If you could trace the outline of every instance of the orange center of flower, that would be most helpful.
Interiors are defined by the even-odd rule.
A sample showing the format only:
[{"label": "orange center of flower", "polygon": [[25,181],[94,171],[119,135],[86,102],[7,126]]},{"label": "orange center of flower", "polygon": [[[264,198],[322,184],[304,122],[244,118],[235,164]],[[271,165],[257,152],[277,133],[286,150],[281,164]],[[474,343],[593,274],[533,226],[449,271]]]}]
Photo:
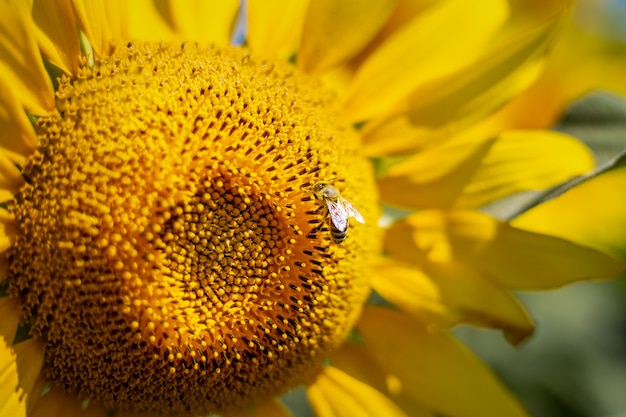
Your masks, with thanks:
[{"label": "orange center of flower", "polygon": [[[97,400],[110,409],[185,414],[224,412],[277,394],[312,377],[328,352],[338,345],[353,325],[368,291],[367,262],[378,249],[375,194],[371,169],[359,151],[357,135],[336,118],[336,102],[317,83],[297,73],[289,64],[256,60],[240,49],[201,48],[194,45],[128,44],[91,67],[85,64],[73,79],[61,79],[57,94],[58,115],[37,120],[40,148],[22,170],[26,183],[9,206],[20,232],[10,251],[9,292],[20,299],[23,319],[31,325],[31,333],[45,341],[45,373],[55,389],[64,389],[83,399]],[[334,244],[322,202],[312,197],[312,184],[327,179],[365,216],[366,223],[351,226],[346,241]]]}]

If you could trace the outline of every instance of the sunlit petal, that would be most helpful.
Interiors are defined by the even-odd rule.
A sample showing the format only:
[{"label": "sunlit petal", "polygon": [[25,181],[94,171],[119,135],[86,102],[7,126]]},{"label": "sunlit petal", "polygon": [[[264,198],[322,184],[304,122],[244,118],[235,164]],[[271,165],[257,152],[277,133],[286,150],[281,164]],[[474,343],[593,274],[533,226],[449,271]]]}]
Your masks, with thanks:
[{"label": "sunlit petal", "polygon": [[373,287],[383,297],[422,323],[435,324],[441,327],[448,327],[463,322],[485,327],[501,328],[512,343],[519,343],[533,333],[533,324],[521,305],[508,291],[468,268],[453,264],[425,266],[425,270],[391,261],[379,266],[373,276]]},{"label": "sunlit petal", "polygon": [[579,141],[558,132],[546,131],[508,131],[499,136],[494,145],[489,151],[455,203],[456,208],[476,208],[501,198],[520,192],[531,190],[543,190],[558,184],[572,177],[584,174],[593,169],[594,161],[591,151]]},{"label": "sunlit petal", "polygon": [[223,45],[230,44],[232,32],[240,2],[236,0],[222,0],[218,2],[209,2],[201,0],[189,1],[174,1],[163,0],[155,2],[163,17],[176,32],[183,38],[205,43],[215,43]]},{"label": "sunlit petal", "polygon": [[330,0],[317,0],[312,2],[309,8],[302,35],[302,44],[298,54],[298,64],[305,72],[316,73],[326,70],[355,56],[374,36],[378,32],[389,17],[397,0],[370,0],[355,2],[345,2]]},{"label": "sunlit petal", "polygon": [[26,417],[26,394],[20,386],[19,376],[17,368],[16,355],[14,351],[4,337],[0,335],[0,388],[0,415],[5,416]]},{"label": "sunlit petal", "polygon": [[509,38],[485,54],[480,61],[457,73],[425,86],[412,94],[411,100],[412,104],[408,111],[392,118],[366,127],[365,136],[366,151],[370,154],[391,154],[410,151],[427,142],[446,137],[491,114],[511,98],[528,86],[539,74],[547,51],[559,26],[560,20],[555,17],[552,21],[525,31],[516,37]]},{"label": "sunlit petal", "polygon": [[42,54],[52,63],[67,73],[75,73],[78,67],[80,52],[79,40],[75,31],[68,30],[68,27],[75,27],[76,23],[71,3],[71,0],[64,0],[53,2],[42,0],[35,0],[33,3],[33,18],[38,29],[37,33]]},{"label": "sunlit petal", "polygon": [[23,166],[28,155],[30,155],[35,148],[37,143],[35,131],[25,111],[19,98],[12,89],[7,86],[5,80],[0,80],[0,148],[7,157],[13,162]]},{"label": "sunlit petal", "polygon": [[595,247],[622,259],[626,261],[626,218],[624,214],[626,210],[626,196],[623,191],[626,186],[626,168],[620,168],[603,174],[579,185],[559,197],[544,203],[514,219],[511,224],[522,229],[553,235],[572,240],[581,244]]},{"label": "sunlit petal", "polygon": [[481,7],[477,8],[475,2],[467,0],[445,0],[437,3],[422,13],[392,36],[372,54],[357,72],[346,106],[346,111],[351,120],[358,121],[369,119],[378,114],[389,111],[397,106],[419,87],[451,74],[472,63],[480,55],[487,42],[507,17],[508,9],[505,1],[493,0],[481,3]]},{"label": "sunlit petal", "polygon": [[[247,41],[250,48],[256,53],[264,56],[288,59],[294,54],[300,44],[305,17],[309,4],[309,0],[291,0],[287,2],[278,0],[253,0],[248,2],[248,22]],[[280,13],[275,12],[280,9]]]},{"label": "sunlit petal", "polygon": [[480,165],[483,159],[493,145],[494,140],[478,140],[468,141],[462,140],[447,142],[432,148],[426,149],[403,161],[393,165],[383,173],[384,177],[379,181],[379,185],[382,201],[389,205],[418,209],[425,208],[444,208],[451,207],[458,198],[461,192]]},{"label": "sunlit petal", "polygon": [[410,417],[433,417],[432,413],[408,395],[401,381],[395,376],[379,366],[363,346],[348,341],[331,356],[331,364],[344,372],[384,394],[391,399]]},{"label": "sunlit petal", "polygon": [[380,416],[399,417],[406,417],[405,413],[387,397],[377,390],[334,367],[328,366],[319,374],[315,383],[307,388],[307,394],[318,417],[376,417]]},{"label": "sunlit petal", "polygon": [[365,343],[364,345],[378,364],[398,377],[409,394],[436,412],[452,417],[528,417],[527,413],[508,391],[502,386],[494,375],[466,348],[445,333],[429,329],[399,312],[375,307],[365,309],[358,329]]},{"label": "sunlit petal", "polygon": [[455,260],[462,262],[509,288],[553,288],[573,281],[595,277],[608,277],[617,275],[624,270],[624,264],[601,252],[557,237],[535,233],[519,229],[478,212],[462,211],[445,212],[425,210],[410,216],[390,228],[385,239],[385,248],[393,256],[409,263],[421,258],[429,262],[445,264]]},{"label": "sunlit petal", "polygon": [[4,17],[0,21],[0,77],[5,85],[10,85],[12,90],[16,93],[25,109],[32,114],[39,115],[46,115],[54,110],[54,94],[51,82],[44,67],[36,38],[36,27],[30,16],[30,11],[25,2],[9,1],[0,3],[0,15]]}]

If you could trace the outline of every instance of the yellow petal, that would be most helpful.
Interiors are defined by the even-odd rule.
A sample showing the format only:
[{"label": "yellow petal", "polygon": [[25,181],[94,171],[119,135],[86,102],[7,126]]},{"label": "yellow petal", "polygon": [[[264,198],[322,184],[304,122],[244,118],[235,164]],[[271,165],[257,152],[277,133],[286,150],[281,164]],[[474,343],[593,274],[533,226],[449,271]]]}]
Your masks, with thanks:
[{"label": "yellow petal", "polygon": [[381,416],[392,417],[406,417],[405,413],[387,397],[370,386],[333,367],[327,366],[318,377],[314,384],[307,388],[307,395],[318,417],[377,417]]},{"label": "yellow petal", "polygon": [[407,395],[406,391],[396,376],[381,368],[375,363],[369,353],[362,346],[351,342],[347,342],[333,353],[330,359],[332,365],[351,376],[384,394],[391,399],[410,417],[435,417],[426,408]]},{"label": "yellow petal", "polygon": [[97,55],[103,55],[108,53],[110,49],[110,42],[114,38],[110,30],[106,11],[108,2],[91,2],[87,0],[72,0],[75,14],[79,26],[85,34],[89,41],[93,49]]},{"label": "yellow petal", "polygon": [[32,407],[39,398],[41,393],[38,389],[42,387],[36,383],[40,380],[44,356],[43,353],[43,345],[41,339],[28,339],[13,346],[17,355],[17,368],[19,377],[20,385],[27,397],[27,405]]},{"label": "yellow petal", "polygon": [[35,36],[36,27],[30,16],[30,11],[25,2],[9,1],[0,3],[0,50],[0,77],[5,85],[10,87],[17,95],[23,107],[32,114],[39,115],[46,115],[52,112],[55,107],[54,93],[52,85],[43,64]]},{"label": "yellow petal", "polygon": [[389,119],[367,126],[364,132],[366,152],[371,155],[384,155],[411,151],[424,143],[447,137],[491,114],[536,79],[541,69],[547,51],[559,26],[560,20],[556,17],[547,23],[525,31],[518,36],[507,39],[480,57],[478,62],[456,73],[428,85],[412,93],[410,100],[412,104],[409,110]]},{"label": "yellow petal", "polygon": [[396,106],[419,87],[455,72],[471,63],[479,56],[487,42],[507,17],[508,9],[506,2],[499,0],[491,0],[481,3],[481,7],[476,7],[476,3],[470,0],[446,0],[437,3],[422,13],[396,33],[363,63],[356,75],[346,106],[346,112],[352,121],[367,120]]},{"label": "yellow petal", "polygon": [[0,80],[0,149],[6,156],[12,162],[23,166],[27,157],[31,155],[37,146],[36,134],[34,129],[28,118],[16,93],[2,80]]},{"label": "yellow petal", "polygon": [[381,308],[370,307],[365,309],[358,328],[366,347],[379,366],[398,376],[409,394],[436,412],[453,417],[528,417],[526,411],[483,364],[467,349],[444,332],[429,330],[402,313]]},{"label": "yellow petal", "polygon": [[17,368],[16,355],[14,351],[9,345],[4,337],[0,336],[0,415],[5,416],[26,417],[26,396],[24,391],[20,385],[19,376]]},{"label": "yellow petal", "polygon": [[[0,201],[4,202],[10,200],[17,191],[24,181],[19,170],[9,158],[4,153],[0,153]],[[1,247],[0,251],[2,251]]]},{"label": "yellow petal", "polygon": [[268,399],[248,408],[237,412],[233,412],[225,414],[224,417],[293,417],[290,411],[276,399]]},{"label": "yellow petal", "polygon": [[4,338],[10,346],[12,344],[18,329],[19,319],[19,313],[20,313],[18,301],[12,297],[5,296],[0,298],[0,317],[2,318],[0,321],[0,338]]},{"label": "yellow petal", "polygon": [[326,70],[353,57],[370,42],[389,17],[395,5],[398,0],[364,0],[357,2],[346,2],[331,0],[316,0],[311,3],[307,14],[302,36],[302,43],[298,55],[298,66],[307,73],[318,73]]},{"label": "yellow petal", "polygon": [[229,45],[236,16],[239,9],[240,0],[223,0],[216,2],[208,2],[203,0],[187,1],[169,1],[164,0],[155,2],[163,17],[180,37],[204,43],[216,43],[222,45]]},{"label": "yellow petal", "polygon": [[496,200],[522,191],[547,189],[575,176],[585,174],[594,168],[593,155],[587,147],[580,142],[566,135],[552,131],[510,131],[502,134],[489,151],[455,203],[456,208],[475,208]]},{"label": "yellow petal", "polygon": [[389,205],[416,209],[427,208],[449,208],[459,196],[462,190],[470,179],[493,144],[493,140],[481,141],[451,141],[432,148],[426,149],[403,161],[394,165],[386,172],[386,176],[378,181],[381,201]]},{"label": "yellow petal", "polygon": [[590,180],[585,182],[554,199],[544,203],[525,213],[512,221],[513,225],[522,229],[558,236],[585,245],[597,248],[626,261],[626,196],[623,191],[626,187],[626,166],[602,174]]},{"label": "yellow petal", "polygon": [[503,330],[508,340],[517,345],[533,333],[533,324],[524,309],[510,293],[469,268],[454,264],[426,266],[424,270],[395,262],[389,261],[378,266],[374,272],[372,283],[374,289],[387,300],[422,323],[434,324],[440,327],[449,327],[462,322],[471,323],[479,326],[498,328]]},{"label": "yellow petal", "polygon": [[34,0],[32,11],[33,18],[38,29],[37,33],[42,54],[52,63],[67,73],[76,74],[79,63],[80,51],[79,38],[76,31],[76,22],[70,0],[62,0],[53,2],[42,0]]},{"label": "yellow petal", "polygon": [[462,211],[445,212],[424,210],[408,217],[388,230],[385,240],[385,249],[394,257],[408,263],[416,262],[420,259],[437,264],[445,264],[454,261],[468,265],[493,280],[509,288],[526,289],[554,288],[576,280],[614,276],[625,270],[624,264],[604,253],[560,238],[522,230],[478,212]]},{"label": "yellow petal", "polygon": [[252,0],[248,2],[248,22],[247,41],[250,48],[257,54],[273,58],[289,59],[299,47],[306,13],[309,5],[309,0],[292,0],[288,1],[272,0]]}]

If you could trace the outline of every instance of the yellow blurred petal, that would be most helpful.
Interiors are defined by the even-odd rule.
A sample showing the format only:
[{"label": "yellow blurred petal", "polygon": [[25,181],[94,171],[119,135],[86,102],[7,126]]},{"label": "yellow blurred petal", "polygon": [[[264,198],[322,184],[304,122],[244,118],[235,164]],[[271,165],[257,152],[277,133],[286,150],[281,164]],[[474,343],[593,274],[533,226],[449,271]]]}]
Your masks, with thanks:
[{"label": "yellow blurred petal", "polygon": [[307,395],[318,417],[377,417],[381,416],[392,417],[406,417],[405,413],[387,397],[370,386],[352,377],[336,368],[327,366],[318,377],[315,383],[307,388]]},{"label": "yellow blurred petal", "polygon": [[610,256],[590,248],[560,238],[522,230],[478,212],[462,211],[445,212],[425,210],[408,217],[390,228],[385,239],[385,249],[395,258],[410,263],[421,258],[433,263],[445,264],[455,261],[468,265],[508,288],[527,289],[554,288],[576,280],[614,276],[625,270],[625,265]]},{"label": "yellow blurred petal", "polygon": [[30,11],[25,2],[9,1],[0,3],[0,53],[0,77],[5,85],[10,87],[16,94],[22,106],[29,112],[36,115],[46,115],[54,111],[55,105],[53,86],[45,70],[35,35],[37,29],[30,15]]},{"label": "yellow blurred petal", "polygon": [[152,0],[134,0],[128,3],[121,0],[112,0],[104,2],[93,2],[85,0],[72,0],[74,5],[75,13],[81,28],[85,33],[97,55],[108,54],[112,42],[122,40],[137,40],[156,41],[176,39],[171,27],[164,20],[157,7]]},{"label": "yellow blurred petal", "polygon": [[511,222],[516,227],[535,232],[549,234],[568,239],[583,245],[591,246],[611,254],[626,261],[626,195],[624,191],[626,187],[626,166],[602,174],[581,184],[558,197],[542,204],[523,214]]},{"label": "yellow blurred petal", "polygon": [[367,307],[363,313],[358,329],[364,341],[364,345],[378,364],[398,377],[409,394],[436,412],[450,417],[528,417],[527,413],[509,392],[504,388],[487,367],[480,362],[471,352],[448,335],[438,331],[430,331],[402,313],[375,307]]},{"label": "yellow blurred petal", "polygon": [[[28,417],[105,417],[111,414],[92,401],[87,405],[76,397],[57,389],[53,389],[38,399]],[[115,413],[115,416],[120,417],[125,413]],[[131,414],[135,417],[141,417],[141,415]]]},{"label": "yellow blurred petal", "polygon": [[445,0],[437,3],[422,13],[392,36],[372,54],[357,72],[346,106],[346,113],[351,120],[356,121],[366,120],[391,109],[397,106],[419,87],[455,72],[471,63],[480,55],[488,41],[494,33],[507,18],[508,11],[507,2],[500,0],[490,0],[481,2],[481,7],[476,7],[476,2],[469,0]]},{"label": "yellow blurred petal", "polygon": [[563,134],[552,131],[510,131],[502,134],[489,151],[455,203],[456,208],[475,208],[499,199],[522,191],[547,189],[575,176],[584,174],[592,170],[594,166],[593,154],[583,143]]},{"label": "yellow blurred petal", "polygon": [[472,124],[488,116],[534,81],[539,74],[547,51],[559,26],[561,14],[557,17],[545,24],[525,31],[518,36],[507,39],[485,54],[473,65],[414,92],[411,98],[412,106],[409,110],[389,119],[365,127],[364,136],[367,155],[385,155],[410,151],[427,142],[449,136]]},{"label": "yellow blurred petal", "polygon": [[257,54],[272,58],[289,59],[299,47],[306,13],[309,5],[309,0],[292,0],[288,1],[272,0],[249,0],[247,7],[248,18],[247,39],[248,46]]},{"label": "yellow blurred petal", "polygon": [[469,269],[455,264],[432,266],[425,271],[396,262],[390,261],[378,266],[373,275],[372,287],[383,297],[422,323],[434,324],[440,327],[448,327],[463,322],[470,323],[480,326],[502,329],[510,342],[518,344],[533,333],[533,324],[523,308],[509,292]]},{"label": "yellow blurred petal", "polygon": [[406,394],[406,390],[396,376],[389,373],[378,366],[373,360],[369,353],[361,346],[347,341],[344,345],[332,353],[330,360],[332,365],[360,381],[383,393],[392,400],[410,417],[435,417],[425,407],[417,402]]},{"label": "yellow blurred petal", "polygon": [[7,341],[8,345],[12,344],[18,329],[20,308],[16,298],[5,296],[0,298],[0,317],[2,318],[0,321],[0,337]]},{"label": "yellow blurred petal", "polygon": [[76,74],[79,64],[80,50],[79,39],[76,29],[76,22],[70,0],[61,0],[53,2],[44,0],[34,0],[32,11],[33,18],[38,28],[37,34],[39,39],[39,44],[43,55],[52,63],[67,73]]},{"label": "yellow blurred petal", "polygon": [[16,93],[6,84],[4,80],[0,80],[0,149],[6,156],[12,162],[23,166],[27,157],[31,155],[37,146],[37,140],[35,130],[22,106]]},{"label": "yellow blurred petal", "polygon": [[204,43],[216,43],[222,45],[230,45],[232,30],[239,7],[239,0],[224,0],[209,2],[203,0],[183,1],[160,0],[155,2],[163,17],[180,37]]},{"label": "yellow blurred petal", "polygon": [[[0,153],[0,202],[10,200],[24,182],[20,172],[11,160],[4,153]],[[0,244],[0,251],[4,250]]]},{"label": "yellow blurred petal", "polygon": [[17,368],[16,355],[14,351],[9,345],[4,337],[0,336],[0,415],[4,416],[19,417],[27,417],[26,406],[26,394],[20,385],[19,376]]},{"label": "yellow blurred petal", "polygon": [[299,67],[307,73],[318,73],[326,70],[353,57],[370,42],[389,17],[395,5],[398,0],[364,0],[357,2],[350,2],[331,0],[316,0],[311,3],[306,18],[302,35],[302,42],[297,59]]},{"label": "yellow blurred petal", "polygon": [[40,339],[29,339],[14,345],[14,349],[17,355],[17,368],[19,377],[20,385],[27,397],[27,404],[32,407],[39,398],[41,392],[37,389],[42,387],[37,383],[40,379],[44,356],[43,351],[43,345]]},{"label": "yellow blurred petal", "polygon": [[110,42],[113,37],[109,29],[106,10],[107,6],[107,2],[95,2],[87,0],[71,0],[74,7],[75,15],[80,27],[88,39],[93,49],[97,55],[102,55],[108,53],[110,49]]},{"label": "yellow blurred petal", "polygon": [[483,140],[481,141],[451,141],[432,148],[426,149],[403,161],[392,166],[378,183],[382,202],[389,205],[418,209],[425,208],[449,208],[459,196],[462,190],[470,179],[493,144],[494,140]]},{"label": "yellow blurred petal", "polygon": [[[6,257],[4,252],[10,247],[11,243],[15,238],[17,236],[18,230],[12,215],[8,211],[4,209],[0,209],[0,273],[5,274],[5,263]],[[4,281],[4,276],[0,277],[0,281]]]},{"label": "yellow blurred petal", "polygon": [[240,411],[227,413],[222,417],[293,417],[290,411],[276,399],[271,399],[264,401]]}]

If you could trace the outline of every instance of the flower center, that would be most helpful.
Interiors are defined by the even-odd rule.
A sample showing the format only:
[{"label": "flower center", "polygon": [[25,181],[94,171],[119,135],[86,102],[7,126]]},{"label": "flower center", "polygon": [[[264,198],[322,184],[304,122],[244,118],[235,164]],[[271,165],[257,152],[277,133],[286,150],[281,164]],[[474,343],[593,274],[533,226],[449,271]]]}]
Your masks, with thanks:
[{"label": "flower center", "polygon": [[[376,196],[371,169],[359,150],[358,136],[338,119],[335,100],[314,81],[306,78],[286,63],[260,61],[242,49],[159,44],[127,44],[90,67],[86,63],[73,79],[61,79],[57,94],[57,115],[37,120],[40,147],[22,170],[26,183],[9,205],[19,232],[10,252],[9,293],[20,298],[22,318],[30,324],[32,334],[45,340],[45,372],[54,387],[122,410],[196,414],[227,411],[279,393],[314,376],[326,354],[340,343],[355,322],[368,291],[367,261],[378,249]],[[365,216],[366,224],[353,224],[345,241],[335,244],[323,204],[311,191],[315,182],[329,180]]]}]

